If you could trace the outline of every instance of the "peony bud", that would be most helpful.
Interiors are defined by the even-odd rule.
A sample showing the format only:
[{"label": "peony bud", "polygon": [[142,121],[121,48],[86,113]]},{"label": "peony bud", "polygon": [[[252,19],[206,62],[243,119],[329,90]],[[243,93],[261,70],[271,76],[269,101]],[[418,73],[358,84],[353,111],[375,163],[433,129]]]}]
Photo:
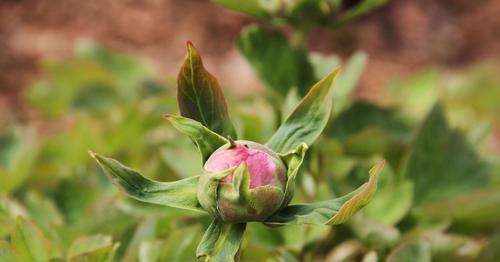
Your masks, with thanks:
[{"label": "peony bud", "polygon": [[[241,140],[225,145],[215,151],[205,163],[203,176],[207,176],[212,173],[220,172],[231,168],[238,167],[236,170],[220,179],[216,193],[216,203],[203,201],[204,198],[207,193],[204,187],[199,188],[198,196],[201,204],[205,209],[213,211],[226,222],[237,223],[252,221],[263,221],[279,209],[283,199],[287,179],[286,174],[286,168],[279,156],[270,149],[263,145],[253,142]],[[248,172],[249,183],[242,189],[233,183],[237,172]]]}]

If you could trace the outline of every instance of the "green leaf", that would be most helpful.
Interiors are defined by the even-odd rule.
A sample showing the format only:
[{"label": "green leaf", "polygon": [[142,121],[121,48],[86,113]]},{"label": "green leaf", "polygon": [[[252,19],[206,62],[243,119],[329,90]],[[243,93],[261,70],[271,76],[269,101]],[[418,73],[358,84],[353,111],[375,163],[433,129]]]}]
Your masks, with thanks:
[{"label": "green leaf", "polygon": [[96,160],[114,185],[123,192],[127,194],[131,197],[140,201],[168,206],[183,209],[204,212],[197,200],[197,190],[199,177],[198,176],[171,182],[158,182],[144,177],[136,171],[125,166],[113,159],[101,156],[92,152],[88,152]]},{"label": "green leaf", "polygon": [[406,180],[396,183],[391,183],[380,187],[369,205],[364,209],[364,213],[369,217],[373,218],[385,224],[391,225],[395,224],[401,220],[411,208],[413,195],[413,186],[411,181]]},{"label": "green leaf", "polygon": [[78,255],[94,251],[100,248],[108,245],[112,243],[112,240],[110,236],[100,235],[93,235],[95,236],[81,237],[77,238],[71,245],[67,252],[67,258],[71,258]]},{"label": "green leaf", "polygon": [[500,187],[496,186],[495,187],[487,186],[474,191],[458,195],[458,196],[441,201],[428,204],[420,210],[424,217],[453,219],[454,225],[462,231],[466,231],[472,229],[476,230],[486,228],[494,227],[500,223],[500,209],[498,208],[500,205]]},{"label": "green leaf", "polygon": [[340,71],[336,69],[323,79],[314,85],[309,92],[285,121],[266,144],[270,148],[277,152],[285,153],[294,149],[299,143],[305,143],[311,146],[313,143],[322,132],[328,121],[332,108],[332,92],[335,80]]},{"label": "green leaf", "polygon": [[[333,103],[335,106],[333,109],[334,113],[337,114],[345,109],[351,100],[351,96],[357,85],[361,75],[366,65],[368,59],[366,53],[361,51],[357,51],[351,56],[344,65],[342,73],[337,80],[337,84],[333,96]],[[341,61],[339,57],[335,55],[325,55],[314,53],[309,55],[309,59],[313,65],[316,77],[320,79],[326,76],[330,72],[330,68],[334,68],[341,65]]]},{"label": "green leaf", "polygon": [[200,123],[194,120],[188,118],[167,114],[163,116],[171,122],[174,127],[181,132],[185,134],[191,138],[197,146],[202,156],[202,162],[204,163],[213,152],[220,147],[225,144],[229,142],[228,140],[214,132],[209,129]]},{"label": "green leaf", "polygon": [[330,73],[331,69],[332,68],[336,68],[342,65],[341,60],[339,56],[334,54],[326,55],[319,53],[313,52],[308,55],[308,59],[311,63],[313,67],[316,79],[321,79],[328,75]]},{"label": "green leaf", "polygon": [[73,262],[109,262],[113,261],[114,256],[116,248],[119,246],[117,245],[109,244],[105,246],[104,246],[92,251],[80,254],[76,256],[70,258],[68,261]]},{"label": "green leaf", "polygon": [[96,235],[92,236],[86,237],[81,237],[75,240],[71,245],[66,256],[70,259],[74,257],[82,254],[91,252],[106,246],[112,244],[112,240],[110,236],[100,235]]},{"label": "green leaf", "polygon": [[367,129],[371,129],[375,128],[380,129],[392,137],[397,138],[403,138],[410,132],[412,127],[404,117],[393,108],[381,107],[375,104],[365,101],[356,101],[345,110],[338,115],[328,126],[326,133],[332,137],[343,142],[360,133]]},{"label": "green leaf", "polygon": [[347,62],[343,71],[342,75],[340,75],[338,79],[338,83],[333,96],[333,103],[335,106],[333,109],[335,113],[340,112],[346,105],[349,101],[351,95],[354,90],[365,67],[367,62],[367,55],[363,52],[358,51],[351,56]]},{"label": "green leaf", "polygon": [[32,128],[25,126],[14,126],[5,130],[0,129],[0,177],[2,177],[2,186],[0,186],[0,194],[7,194],[14,191],[24,183],[27,179],[31,177],[36,159],[37,159],[39,150],[39,143],[36,134]]},{"label": "green leaf", "polygon": [[225,137],[230,136],[235,139],[237,138],[236,132],[229,118],[226,102],[222,91],[216,78],[205,69],[203,65],[202,60],[198,52],[189,41],[187,44],[187,55],[178,75],[177,84],[177,98],[180,111],[182,116],[187,117],[200,122],[211,130]]},{"label": "green leaf", "polygon": [[425,242],[420,240],[406,242],[401,244],[392,251],[387,258],[387,262],[431,262],[431,249],[429,244]]},{"label": "green leaf", "polygon": [[356,190],[340,198],[307,204],[303,204],[291,205],[286,207],[269,218],[265,223],[268,225],[305,224],[310,224],[333,225],[344,223],[358,210],[367,204],[368,204],[376,190],[377,184],[378,176],[383,167],[385,162],[381,161],[369,171],[370,176],[369,181],[364,184]]},{"label": "green leaf", "polygon": [[217,208],[217,201],[218,197],[217,196],[219,188],[219,181],[225,177],[229,175],[235,171],[236,167],[234,167],[223,171],[210,173],[205,173],[200,176],[198,189],[197,196],[198,200],[205,209],[211,214],[216,217],[220,215]]},{"label": "green leaf", "polygon": [[452,197],[459,196],[479,188],[486,184],[488,180],[488,169],[484,162],[479,159],[473,148],[469,145],[464,137],[455,131],[451,130],[446,121],[444,113],[440,104],[436,104],[431,111],[424,122],[414,142],[414,147],[408,161],[406,172],[406,176],[414,182],[414,193],[415,205],[418,207],[427,204],[448,199]]},{"label": "green leaf", "polygon": [[308,60],[305,50],[301,48],[291,46],[285,36],[281,33],[277,31],[270,31],[259,27],[255,25],[251,25],[244,29],[240,36],[237,44],[239,49],[242,54],[250,63],[259,77],[269,89],[273,90],[285,97],[291,88],[296,87],[302,97],[306,94],[310,86],[314,83],[315,79],[312,66]]},{"label": "green leaf", "polygon": [[165,239],[146,240],[140,243],[138,255],[140,262],[158,262],[165,261],[174,262],[193,261],[193,254],[195,254],[197,243],[201,237],[201,228],[197,225],[195,226],[184,226],[173,230],[169,229],[169,232]]},{"label": "green leaf", "polygon": [[50,257],[49,252],[49,243],[38,226],[28,221],[21,217],[18,217],[11,236],[11,242],[12,248],[17,259],[17,261],[31,261],[38,262],[49,261]]},{"label": "green leaf", "polygon": [[226,223],[219,219],[214,219],[213,221],[207,230],[198,246],[196,254],[198,258],[205,257],[205,261],[214,261],[216,262],[221,261],[234,262],[237,258],[241,243],[242,238],[246,227],[246,223],[236,224],[232,224]]},{"label": "green leaf", "polygon": [[304,143],[300,143],[294,151],[290,151],[289,153],[280,155],[281,158],[287,167],[287,181],[285,191],[285,196],[281,205],[281,209],[285,207],[289,204],[293,197],[295,189],[295,179],[302,164],[306,153],[309,147]]},{"label": "green leaf", "polygon": [[265,19],[269,17],[267,10],[261,5],[259,0],[211,0],[215,3],[221,6],[230,10],[251,16],[257,18],[261,19]]}]

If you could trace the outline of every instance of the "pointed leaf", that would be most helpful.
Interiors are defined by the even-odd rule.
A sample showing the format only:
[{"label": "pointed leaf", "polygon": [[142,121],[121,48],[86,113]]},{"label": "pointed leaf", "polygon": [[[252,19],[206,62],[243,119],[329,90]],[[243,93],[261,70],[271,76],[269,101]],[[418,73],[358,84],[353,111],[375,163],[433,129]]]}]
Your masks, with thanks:
[{"label": "pointed leaf", "polygon": [[265,223],[269,225],[302,224],[310,224],[333,225],[344,223],[358,210],[367,204],[371,199],[376,190],[377,186],[378,175],[383,167],[385,162],[381,161],[371,169],[369,173],[370,175],[369,181],[364,184],[356,190],[340,198],[308,204],[303,204],[291,205],[286,207],[269,218]]},{"label": "pointed leaf", "polygon": [[228,115],[226,102],[222,91],[216,78],[205,69],[203,65],[202,60],[198,52],[190,42],[187,43],[187,55],[179,73],[177,81],[177,95],[178,103],[181,115],[200,122],[211,130],[225,137],[230,136],[236,139],[236,133]]},{"label": "pointed leaf", "polygon": [[255,25],[251,25],[244,29],[238,40],[238,47],[243,56],[248,60],[259,77],[268,88],[280,94],[284,97],[292,87],[296,87],[301,96],[305,95],[310,87],[316,79],[314,75],[313,68],[307,57],[305,50],[303,48],[291,46],[285,35],[278,31],[272,31],[261,28]]},{"label": "pointed leaf", "polygon": [[285,196],[281,205],[280,204],[281,208],[286,207],[290,202],[292,200],[295,188],[295,179],[304,159],[308,148],[305,143],[300,143],[295,150],[288,153],[280,156],[287,167],[287,181],[285,191]]},{"label": "pointed leaf", "polygon": [[305,143],[311,146],[317,138],[322,132],[326,125],[332,110],[332,92],[335,80],[340,71],[338,68],[323,79],[314,85],[309,92],[301,101],[295,109],[266,144],[270,148],[277,152],[285,153],[295,149],[298,144]]},{"label": "pointed leaf", "polygon": [[140,201],[173,207],[183,209],[204,212],[197,199],[198,176],[171,182],[158,182],[144,177],[136,171],[123,165],[114,159],[104,157],[89,151],[91,155],[99,164],[113,184],[120,190],[131,197]]},{"label": "pointed leaf", "polygon": [[174,127],[178,130],[192,139],[197,146],[202,156],[203,163],[207,160],[210,155],[217,149],[223,145],[229,142],[228,140],[214,132],[209,129],[200,123],[194,120],[180,116],[167,114],[163,116],[171,122]]},{"label": "pointed leaf", "polygon": [[217,206],[217,197],[219,186],[219,181],[225,177],[233,173],[236,168],[237,167],[233,167],[223,171],[210,173],[206,173],[202,174],[199,180],[199,184],[198,188],[197,195],[198,200],[207,211],[214,216],[219,216]]},{"label": "pointed leaf", "polygon": [[219,219],[215,219],[213,221],[207,230],[198,246],[196,254],[198,258],[205,257],[205,261],[212,261],[216,262],[221,261],[234,262],[240,248],[242,238],[246,227],[246,223],[236,224],[232,224],[226,223]]},{"label": "pointed leaf", "polygon": [[467,193],[477,190],[486,184],[489,178],[489,171],[487,166],[477,155],[472,146],[470,146],[463,135],[451,129],[448,125],[446,121],[442,106],[440,104],[436,104],[428,115],[421,128],[414,143],[414,147],[408,161],[406,172],[406,176],[414,182],[414,194],[415,206],[421,207],[432,203],[441,201],[460,196]]},{"label": "pointed leaf", "polygon": [[15,255],[19,261],[31,261],[38,262],[49,261],[49,243],[38,226],[28,221],[21,217],[18,217],[11,236],[11,244]]}]

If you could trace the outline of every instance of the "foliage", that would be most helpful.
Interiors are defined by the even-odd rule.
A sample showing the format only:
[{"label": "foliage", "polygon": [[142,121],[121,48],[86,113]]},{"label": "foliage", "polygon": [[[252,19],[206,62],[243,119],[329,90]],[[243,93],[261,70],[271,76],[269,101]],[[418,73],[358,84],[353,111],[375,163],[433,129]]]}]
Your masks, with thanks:
[{"label": "foliage", "polygon": [[[333,109],[325,131],[313,146],[307,146],[307,157],[301,144],[279,142],[295,152],[286,155],[290,174],[296,184],[290,208],[319,210],[318,201],[337,198],[364,185],[370,167],[383,158],[387,160],[379,176],[378,187],[371,202],[344,224],[333,227],[309,225],[269,227],[256,223],[234,228],[210,219],[193,201],[171,204],[175,200],[157,197],[157,191],[144,191],[140,188],[146,184],[168,191],[173,184],[189,191],[202,168],[193,141],[200,148],[202,161],[227,138],[215,135],[210,139],[196,139],[199,133],[213,134],[189,119],[170,114],[166,117],[170,124],[160,117],[166,112],[177,112],[174,78],[160,79],[142,62],[128,55],[112,52],[91,43],[80,43],[73,58],[65,61],[49,60],[41,65],[42,77],[27,88],[24,97],[35,117],[27,124],[21,112],[9,112],[0,118],[0,261],[195,261],[194,254],[209,256],[220,254],[237,255],[243,261],[385,261],[499,261],[500,155],[490,145],[499,127],[498,63],[487,63],[453,72],[430,67],[408,77],[392,76],[378,102],[356,100],[352,93],[368,59],[360,50],[344,61],[338,57],[307,53],[307,36],[296,42],[298,36],[316,26],[335,27],[386,1],[361,1],[353,7],[341,9],[343,1],[242,1],[215,0],[218,4],[276,25],[288,24],[293,27],[291,39],[276,28],[254,24],[242,32],[237,46],[272,95],[263,99],[229,97],[229,106],[234,128],[240,136],[259,142],[267,142],[316,80],[321,79],[342,61],[344,68],[333,90]],[[137,176],[137,172],[108,160],[131,183],[118,182],[123,189],[151,202],[190,207],[186,210],[164,207],[129,199],[115,189],[87,153],[89,148],[116,158],[141,171],[147,178]],[[218,233],[237,238],[244,229],[247,236],[241,240],[241,252],[234,254],[231,248],[220,243]],[[267,72],[277,65],[286,65],[274,75]],[[203,229],[209,227],[214,232],[204,236]],[[321,212],[313,218],[326,222]],[[178,130],[194,139],[180,136]]]}]

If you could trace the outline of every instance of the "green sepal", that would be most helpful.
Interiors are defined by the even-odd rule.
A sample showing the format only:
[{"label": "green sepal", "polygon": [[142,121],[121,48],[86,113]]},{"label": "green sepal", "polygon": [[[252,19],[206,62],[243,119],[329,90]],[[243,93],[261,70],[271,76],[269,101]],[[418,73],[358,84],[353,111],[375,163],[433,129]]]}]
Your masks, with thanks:
[{"label": "green sepal", "polygon": [[123,165],[116,160],[99,155],[89,151],[90,155],[96,160],[112,183],[121,191],[133,198],[140,201],[150,203],[162,205],[201,212],[205,212],[199,203],[197,197],[197,191],[199,176],[192,177],[172,182],[160,182],[149,179],[132,169]]},{"label": "green sepal", "polygon": [[279,209],[284,197],[283,190],[275,186],[270,185],[260,186],[250,189],[250,174],[244,161],[235,169],[231,184],[223,183],[219,184],[217,195],[217,210],[220,218],[226,222],[231,223],[242,223],[252,221],[263,221]]},{"label": "green sepal", "polygon": [[364,206],[369,203],[376,190],[378,177],[384,165],[385,161],[381,161],[372,168],[369,172],[370,177],[368,182],[365,183],[354,191],[342,197],[325,201],[317,202],[309,204],[300,204],[288,206],[276,213],[264,223],[271,226],[293,224],[307,224],[334,225],[344,223],[355,214],[355,212]]},{"label": "green sepal", "polygon": [[187,42],[187,54],[184,62],[180,70],[177,80],[177,99],[179,108],[182,116],[198,121],[211,130],[225,137],[230,136],[236,139],[237,137],[233,124],[230,120],[224,95],[216,78],[205,69],[200,55],[191,42]]},{"label": "green sepal", "polygon": [[206,172],[200,176],[197,193],[197,197],[199,202],[203,207],[209,213],[215,217],[219,217],[219,213],[217,208],[217,204],[218,192],[220,180],[229,175],[235,171],[236,167],[233,167],[226,170],[218,172]]},{"label": "green sepal", "polygon": [[270,148],[274,151],[280,153],[286,153],[293,150],[299,143],[305,143],[308,145],[312,145],[322,132],[328,121],[332,108],[332,92],[335,80],[341,69],[336,69],[313,86],[290,115],[274,134],[266,144]]},{"label": "green sepal", "polygon": [[250,200],[251,195],[250,188],[250,176],[249,172],[247,168],[246,162],[242,162],[236,169],[233,176],[232,186],[237,194],[237,197],[238,201],[242,203],[251,201]]},{"label": "green sepal", "polygon": [[214,132],[205,126],[198,122],[194,120],[180,116],[169,114],[165,114],[164,117],[171,122],[174,127],[181,132],[186,135],[190,137],[197,146],[199,150],[202,157],[202,163],[204,163],[214,151],[223,145],[230,142],[227,139]]},{"label": "green sepal", "polygon": [[279,208],[284,208],[289,204],[293,197],[295,188],[295,179],[302,164],[306,154],[308,147],[306,143],[300,143],[294,150],[289,152],[285,154],[278,154],[287,167],[287,180],[285,190],[285,195],[282,203]]},{"label": "green sepal", "polygon": [[210,225],[203,236],[202,239],[197,248],[196,254],[197,258],[205,257],[205,261],[209,261],[220,262],[218,261],[234,262],[239,253],[239,251],[244,232],[246,228],[246,223],[232,224],[223,222],[221,219],[215,218]]}]

